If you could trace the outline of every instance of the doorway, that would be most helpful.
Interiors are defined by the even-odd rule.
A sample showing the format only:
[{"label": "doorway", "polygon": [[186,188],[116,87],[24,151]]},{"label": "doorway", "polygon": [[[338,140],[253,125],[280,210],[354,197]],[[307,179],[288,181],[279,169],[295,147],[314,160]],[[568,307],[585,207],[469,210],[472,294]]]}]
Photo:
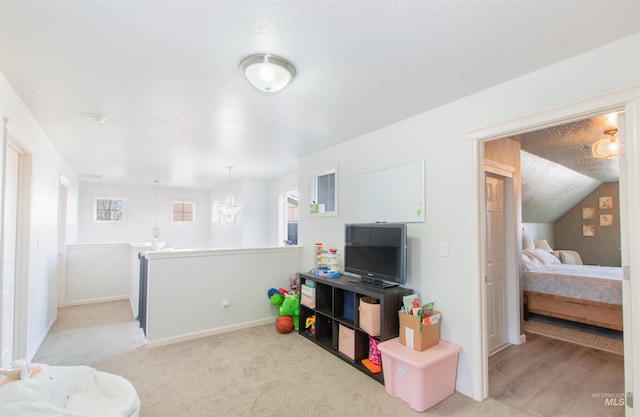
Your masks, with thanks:
[{"label": "doorway", "polygon": [[30,202],[31,176],[31,162],[32,148],[29,142],[13,124],[7,119],[5,123],[3,193],[2,246],[3,271],[1,284],[2,292],[1,302],[2,321],[0,329],[0,367],[8,368],[13,359],[27,357],[28,286]]},{"label": "doorway", "polygon": [[474,345],[480,347],[474,369],[481,376],[475,398],[484,399],[488,397],[488,353],[486,313],[486,292],[483,284],[486,272],[484,262],[486,232],[484,222],[484,195],[483,144],[496,139],[570,122],[613,111],[624,111],[626,120],[621,128],[629,133],[626,137],[625,151],[621,159],[620,192],[621,222],[625,224],[621,247],[624,276],[622,284],[624,301],[623,309],[625,338],[624,343],[625,354],[629,360],[625,360],[625,389],[628,395],[639,394],[636,387],[640,387],[640,364],[638,360],[632,361],[634,343],[632,331],[636,334],[640,329],[640,323],[632,322],[633,311],[637,310],[640,302],[640,288],[630,287],[631,275],[636,259],[640,259],[640,249],[631,236],[640,236],[640,225],[631,214],[640,211],[640,198],[636,197],[640,192],[640,175],[636,166],[640,161],[639,137],[640,129],[640,88],[624,90],[545,111],[515,120],[469,132],[472,152],[477,163],[475,178],[476,202],[474,208],[478,214],[476,226],[477,238],[474,244],[478,262],[474,267],[477,278],[474,290],[478,296],[479,306],[478,310],[480,331],[474,338]]}]

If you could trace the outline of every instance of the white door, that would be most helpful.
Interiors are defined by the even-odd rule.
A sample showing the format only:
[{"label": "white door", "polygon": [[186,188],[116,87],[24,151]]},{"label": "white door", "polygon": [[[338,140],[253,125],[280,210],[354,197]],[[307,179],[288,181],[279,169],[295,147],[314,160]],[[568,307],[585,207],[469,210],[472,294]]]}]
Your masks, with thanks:
[{"label": "white door", "polygon": [[15,309],[16,256],[17,231],[18,183],[19,152],[13,147],[8,145],[7,150],[5,172],[4,211],[3,224],[3,263],[1,311],[2,315],[0,333],[1,358],[0,367],[5,368],[10,367],[13,356]]},{"label": "white door", "polygon": [[485,185],[486,213],[485,217],[486,227],[486,292],[488,349],[490,354],[495,352],[507,344],[506,296],[506,271],[504,237],[504,179],[485,175]]}]

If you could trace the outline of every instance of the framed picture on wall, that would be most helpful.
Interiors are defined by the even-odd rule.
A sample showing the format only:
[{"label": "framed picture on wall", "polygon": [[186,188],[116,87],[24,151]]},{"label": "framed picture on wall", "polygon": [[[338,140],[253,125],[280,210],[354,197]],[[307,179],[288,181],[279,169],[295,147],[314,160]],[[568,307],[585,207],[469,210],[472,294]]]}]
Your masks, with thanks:
[{"label": "framed picture on wall", "polygon": [[609,227],[613,226],[613,219],[614,215],[612,214],[601,214],[599,218],[599,225],[602,227]]},{"label": "framed picture on wall", "polygon": [[587,220],[592,220],[596,218],[595,215],[596,214],[595,207],[583,207],[582,210],[582,219]]},{"label": "framed picture on wall", "polygon": [[611,196],[602,196],[604,197],[599,197],[599,209],[613,209],[613,197]]},{"label": "framed picture on wall", "polygon": [[591,237],[596,235],[596,225],[594,224],[586,224],[582,225],[582,235],[586,237]]}]

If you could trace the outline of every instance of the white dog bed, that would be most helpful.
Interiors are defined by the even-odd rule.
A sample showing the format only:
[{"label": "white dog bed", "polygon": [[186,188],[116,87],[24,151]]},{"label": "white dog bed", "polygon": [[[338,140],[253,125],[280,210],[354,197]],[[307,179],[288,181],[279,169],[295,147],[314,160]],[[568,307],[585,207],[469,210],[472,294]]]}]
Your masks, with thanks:
[{"label": "white dog bed", "polygon": [[38,365],[42,371],[28,379],[20,379],[6,383],[0,387],[0,408],[2,416],[14,416],[35,417],[44,416],[77,417],[90,417],[94,416],[109,417],[138,417],[140,409],[140,400],[135,389],[131,383],[123,377],[104,372],[100,372],[87,366],[58,366]]}]

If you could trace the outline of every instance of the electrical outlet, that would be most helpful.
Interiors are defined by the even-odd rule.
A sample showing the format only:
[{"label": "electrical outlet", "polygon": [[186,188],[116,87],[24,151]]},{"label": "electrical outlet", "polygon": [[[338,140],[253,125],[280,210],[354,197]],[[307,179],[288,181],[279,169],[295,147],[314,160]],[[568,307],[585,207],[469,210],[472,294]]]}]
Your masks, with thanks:
[{"label": "electrical outlet", "polygon": [[228,300],[223,300],[221,303],[221,309],[224,310],[228,310],[230,306],[230,304]]}]

